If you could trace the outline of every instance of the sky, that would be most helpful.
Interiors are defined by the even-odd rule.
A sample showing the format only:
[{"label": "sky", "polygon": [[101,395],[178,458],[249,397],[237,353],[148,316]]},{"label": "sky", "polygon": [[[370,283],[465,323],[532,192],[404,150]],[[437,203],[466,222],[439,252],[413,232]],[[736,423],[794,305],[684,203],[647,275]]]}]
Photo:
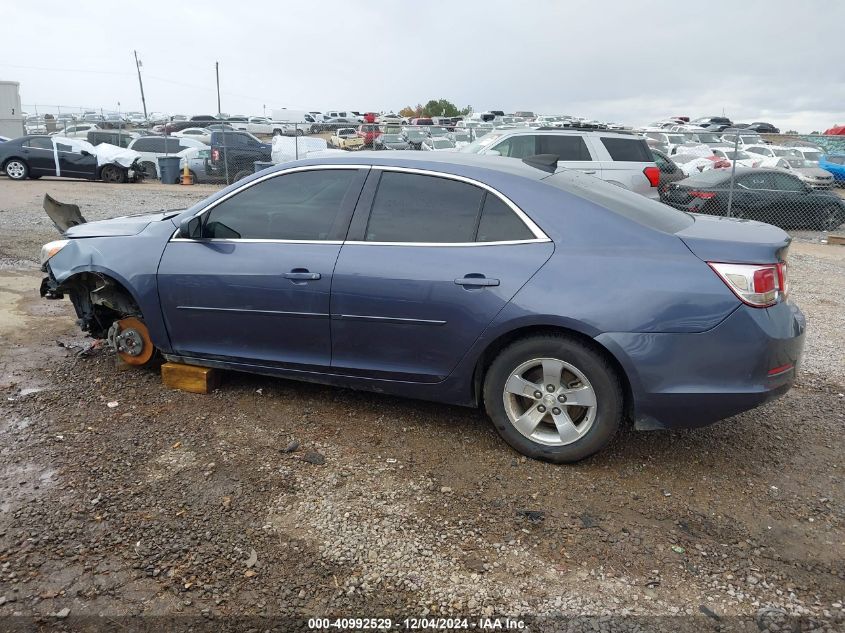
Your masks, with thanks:
[{"label": "sky", "polygon": [[738,122],[769,121],[783,129],[806,133],[845,123],[845,0],[594,0],[588,3],[550,0],[369,2],[361,0],[301,2],[255,0],[244,5],[216,0],[171,2],[144,0],[130,14],[86,0],[43,0],[6,7],[0,20],[0,37],[4,50],[22,54],[0,56],[0,80],[19,81],[25,111],[43,113],[76,108],[134,111],[142,109],[133,51],[140,57],[148,112],[216,114],[215,62],[220,62],[221,110],[230,114],[270,115],[273,109],[391,111],[440,97],[478,111],[491,109],[580,116],[638,126],[669,116],[726,115]]}]

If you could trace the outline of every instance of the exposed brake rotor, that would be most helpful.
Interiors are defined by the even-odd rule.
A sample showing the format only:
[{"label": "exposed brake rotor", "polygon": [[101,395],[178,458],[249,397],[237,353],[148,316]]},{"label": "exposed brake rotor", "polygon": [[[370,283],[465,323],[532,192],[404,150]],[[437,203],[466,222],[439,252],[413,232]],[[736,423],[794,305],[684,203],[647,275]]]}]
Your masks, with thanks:
[{"label": "exposed brake rotor", "polygon": [[150,338],[149,333],[144,323],[136,317],[128,317],[115,322],[110,329],[108,335],[108,341],[111,347],[116,350],[121,360],[130,365],[139,366],[145,365],[153,356],[155,349]]}]

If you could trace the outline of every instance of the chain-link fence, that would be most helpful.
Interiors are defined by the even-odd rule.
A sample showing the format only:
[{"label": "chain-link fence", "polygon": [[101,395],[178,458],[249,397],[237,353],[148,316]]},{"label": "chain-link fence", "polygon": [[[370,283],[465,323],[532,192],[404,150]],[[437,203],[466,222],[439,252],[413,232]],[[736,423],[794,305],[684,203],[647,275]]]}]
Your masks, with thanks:
[{"label": "chain-link fence", "polygon": [[[488,133],[536,124],[523,121],[519,125],[441,117],[436,120],[412,121],[398,116],[364,117],[303,113],[288,117],[289,111],[276,111],[280,116],[181,117],[152,113],[109,111],[98,108],[26,105],[26,133],[60,135],[130,148],[140,153],[139,166],[146,177],[181,183],[186,172],[193,183],[230,184],[269,165],[305,158],[362,150],[391,151],[457,151]],[[680,125],[671,129],[628,130],[625,134],[641,136],[651,148],[660,171],[659,200],[684,211],[763,221],[787,229],[836,230],[845,223],[845,189],[845,137],[820,135],[762,134],[743,129],[703,130]],[[568,130],[564,134],[609,134],[615,130]],[[597,169],[598,176],[611,181],[613,169]],[[534,134],[562,133],[545,128],[536,128]],[[163,157],[173,168],[163,171],[159,161]]]},{"label": "chain-link fence", "polygon": [[761,134],[739,130],[727,130],[722,133],[679,131],[671,132],[645,132],[646,141],[654,148],[661,174],[660,196],[662,201],[684,211],[762,221],[787,229],[834,230],[845,224],[845,204],[841,187],[845,182],[845,138],[813,135]]}]

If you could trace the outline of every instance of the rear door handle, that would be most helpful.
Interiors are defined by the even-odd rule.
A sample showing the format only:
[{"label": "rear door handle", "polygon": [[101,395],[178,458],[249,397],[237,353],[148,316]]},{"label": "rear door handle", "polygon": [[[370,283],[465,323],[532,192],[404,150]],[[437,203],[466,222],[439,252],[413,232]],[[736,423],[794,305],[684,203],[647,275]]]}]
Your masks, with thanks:
[{"label": "rear door handle", "polygon": [[482,275],[468,275],[454,280],[454,284],[466,287],[485,287],[500,286],[500,279],[487,278]]},{"label": "rear door handle", "polygon": [[594,174],[597,172],[594,170],[585,170],[581,173],[588,174]]},{"label": "rear door handle", "polygon": [[321,280],[321,273],[313,273],[305,269],[294,269],[291,271],[283,274],[283,278],[294,280],[303,280],[307,281],[314,280]]}]

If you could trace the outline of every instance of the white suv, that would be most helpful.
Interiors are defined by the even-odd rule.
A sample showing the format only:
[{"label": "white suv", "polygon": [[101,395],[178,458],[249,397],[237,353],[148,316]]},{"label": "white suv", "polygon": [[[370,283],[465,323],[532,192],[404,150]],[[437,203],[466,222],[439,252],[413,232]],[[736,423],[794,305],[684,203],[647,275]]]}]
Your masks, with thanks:
[{"label": "white suv", "polygon": [[579,130],[575,129],[545,130],[524,128],[520,129],[495,130],[463,148],[460,152],[483,154],[490,154],[522,159],[532,155],[547,154],[558,156],[558,166],[591,175],[652,199],[659,199],[658,185],[660,172],[655,163],[651,152],[644,138],[630,134],[600,130]]}]

